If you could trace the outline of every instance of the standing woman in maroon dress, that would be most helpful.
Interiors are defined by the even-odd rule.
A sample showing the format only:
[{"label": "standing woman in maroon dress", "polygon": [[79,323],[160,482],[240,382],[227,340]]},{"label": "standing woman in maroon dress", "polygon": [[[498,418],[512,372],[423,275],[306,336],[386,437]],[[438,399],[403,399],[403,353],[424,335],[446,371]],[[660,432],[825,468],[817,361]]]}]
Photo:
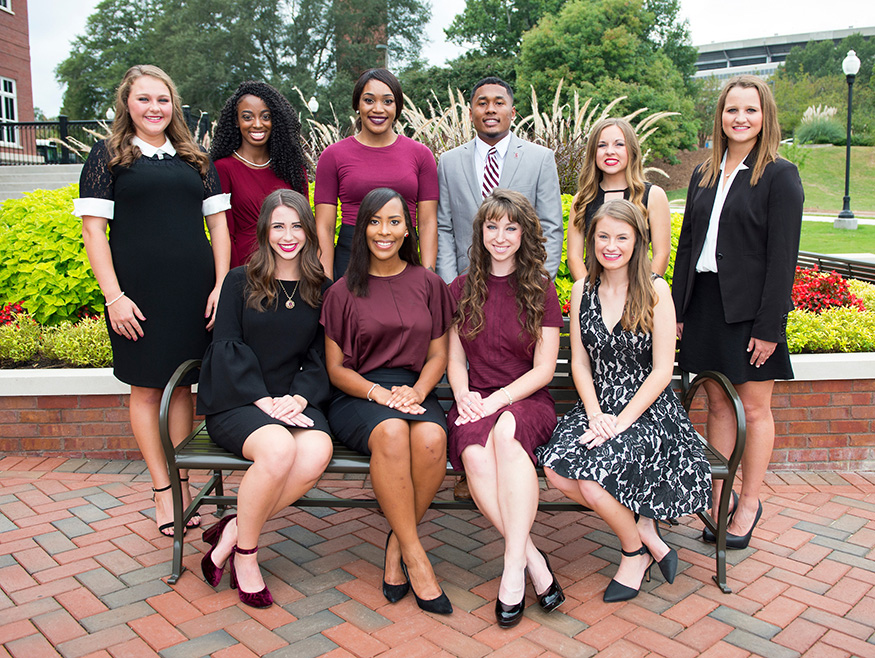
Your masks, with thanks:
[{"label": "standing woman in maroon dress", "polygon": [[305,160],[301,144],[300,123],[297,115],[286,98],[270,85],[262,82],[245,81],[226,102],[217,124],[210,152],[219,175],[223,192],[231,194],[231,208],[226,214],[232,243],[231,268],[244,265],[257,249],[256,226],[262,202],[274,190],[283,188],[295,190],[308,198],[308,185]]},{"label": "standing woman in maroon dress", "polygon": [[[228,208],[227,195],[222,195],[216,171],[206,154],[195,144],[186,126],[176,88],[166,73],[156,66],[140,65],[128,69],[117,91],[112,137],[94,145],[80,176],[80,198],[74,202],[74,213],[82,218],[84,244],[96,279],[105,298],[115,377],[131,386],[130,415],[133,433],[148,468],[156,495],[156,519],[160,533],[173,536],[172,504],[168,472],[159,434],[159,407],[164,387],[178,365],[188,359],[201,359],[208,345],[221,286],[228,269],[230,246],[224,211]],[[175,390],[170,406],[170,435],[177,443],[191,432],[193,419],[191,388],[195,376]],[[183,504],[191,503],[187,485],[183,489]],[[204,217],[211,237],[209,242],[204,231]],[[194,516],[187,525],[197,525],[200,517]]]},{"label": "standing woman in maroon dress", "polygon": [[511,627],[521,620],[525,605],[525,572],[529,572],[540,606],[549,613],[565,600],[544,554],[534,546],[530,534],[538,507],[539,488],[535,465],[534,449],[548,440],[556,424],[555,404],[547,388],[554,375],[559,346],[559,331],[563,321],[556,291],[545,268],[546,253],[539,221],[527,197],[517,192],[497,188],[486,198],[475,216],[469,273],[457,277],[449,288],[458,305],[450,335],[448,375],[456,402],[448,414],[450,458],[455,468],[465,468],[471,493],[479,509],[505,538],[504,568],[496,604],[496,616],[501,627]]},{"label": "standing woman in maroon dress", "polygon": [[366,194],[360,207],[351,246],[351,260],[345,275],[325,295],[321,320],[326,334],[326,365],[331,382],[340,392],[331,402],[328,418],[334,436],[347,446],[371,457],[370,472],[377,500],[391,528],[387,540],[384,567],[383,595],[392,603],[398,601],[412,588],[420,609],[448,615],[453,609],[437,580],[416,529],[444,479],[446,464],[446,417],[433,390],[447,367],[448,329],[452,320],[452,299],[441,277],[419,265],[416,236],[404,197],[392,190],[381,187]]}]

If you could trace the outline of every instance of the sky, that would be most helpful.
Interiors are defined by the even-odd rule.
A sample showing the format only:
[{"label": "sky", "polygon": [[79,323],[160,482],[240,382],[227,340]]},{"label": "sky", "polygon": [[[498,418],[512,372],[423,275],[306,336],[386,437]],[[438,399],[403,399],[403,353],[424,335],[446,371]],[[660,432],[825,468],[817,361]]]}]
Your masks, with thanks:
[{"label": "sky", "polygon": [[[694,46],[717,42],[766,37],[778,34],[791,34],[875,26],[875,2],[859,0],[829,0],[827,12],[823,0],[796,0],[790,9],[786,0],[761,0],[757,3],[720,0],[681,0],[681,17],[688,20]],[[84,32],[86,20],[99,0],[28,0],[34,105],[48,116],[57,116],[63,92],[54,77],[54,68],[67,57],[73,39]],[[464,8],[466,0],[432,0],[432,18],[427,29],[428,42],[423,50],[423,55],[431,64],[440,65],[464,52],[463,48],[446,42],[443,31]]]}]

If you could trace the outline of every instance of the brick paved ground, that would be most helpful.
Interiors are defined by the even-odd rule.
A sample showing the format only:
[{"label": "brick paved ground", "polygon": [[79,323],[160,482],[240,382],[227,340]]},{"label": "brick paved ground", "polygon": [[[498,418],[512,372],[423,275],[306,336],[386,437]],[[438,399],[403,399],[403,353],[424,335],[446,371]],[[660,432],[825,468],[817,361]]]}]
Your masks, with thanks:
[{"label": "brick paved ground", "polygon": [[[456,610],[449,618],[419,612],[412,597],[389,606],[380,593],[382,552],[387,524],[379,514],[365,510],[291,510],[267,525],[258,555],[277,605],[263,612],[241,605],[226,576],[216,591],[204,583],[197,567],[205,546],[198,532],[188,532],[183,578],[172,588],[161,579],[169,574],[170,540],[159,535],[153,521],[148,479],[142,463],[6,457],[0,467],[0,657],[37,658],[44,656],[122,658],[159,655],[168,658],[310,657],[433,656],[672,656],[875,656],[875,473],[770,474],[763,516],[750,549],[730,554],[729,582],[735,593],[724,596],[711,581],[714,564],[710,548],[697,539],[702,524],[687,518],[666,537],[680,551],[681,569],[671,587],[657,574],[632,603],[606,605],[600,597],[619,560],[616,540],[594,515],[575,513],[539,514],[535,526],[539,544],[549,555],[569,599],[557,612],[544,616],[529,593],[527,615],[517,628],[502,631],[494,623],[492,611],[501,567],[502,542],[481,516],[474,512],[429,513],[421,528],[422,538]],[[319,486],[327,491],[351,493],[362,489],[362,479],[325,480]]]}]

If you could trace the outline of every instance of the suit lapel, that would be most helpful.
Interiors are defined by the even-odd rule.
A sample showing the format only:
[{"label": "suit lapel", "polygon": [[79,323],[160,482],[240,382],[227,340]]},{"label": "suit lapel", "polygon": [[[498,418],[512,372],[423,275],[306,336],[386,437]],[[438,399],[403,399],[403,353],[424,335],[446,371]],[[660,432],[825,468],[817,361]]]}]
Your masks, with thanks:
[{"label": "suit lapel", "polygon": [[499,187],[504,188],[510,188],[515,176],[523,154],[523,142],[512,133],[502,170],[499,182]]},{"label": "suit lapel", "polygon": [[461,161],[462,173],[463,177],[468,183],[472,197],[475,199],[475,206],[478,206],[482,200],[482,194],[481,187],[482,181],[478,179],[476,172],[475,161],[476,154],[475,151],[475,142],[472,140],[462,146],[463,150]]}]

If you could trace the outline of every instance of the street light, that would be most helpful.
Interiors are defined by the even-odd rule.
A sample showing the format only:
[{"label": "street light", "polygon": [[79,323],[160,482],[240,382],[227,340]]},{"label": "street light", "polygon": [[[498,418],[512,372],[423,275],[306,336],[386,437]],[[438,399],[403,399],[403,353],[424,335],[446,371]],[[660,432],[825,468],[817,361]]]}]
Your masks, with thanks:
[{"label": "street light", "polygon": [[389,70],[389,46],[385,44],[377,44],[376,49],[380,50],[384,50],[384,68]]},{"label": "street light", "polygon": [[842,68],[847,80],[848,88],[847,119],[846,146],[846,161],[845,192],[843,202],[843,208],[834,222],[834,228],[857,230],[858,223],[850,209],[849,182],[851,147],[852,96],[852,90],[855,77],[859,71],[861,63],[854,50],[850,50],[842,63]]},{"label": "street light", "polygon": [[318,111],[320,106],[315,96],[311,96],[308,102],[307,101],[307,106],[310,112],[315,115]]}]

